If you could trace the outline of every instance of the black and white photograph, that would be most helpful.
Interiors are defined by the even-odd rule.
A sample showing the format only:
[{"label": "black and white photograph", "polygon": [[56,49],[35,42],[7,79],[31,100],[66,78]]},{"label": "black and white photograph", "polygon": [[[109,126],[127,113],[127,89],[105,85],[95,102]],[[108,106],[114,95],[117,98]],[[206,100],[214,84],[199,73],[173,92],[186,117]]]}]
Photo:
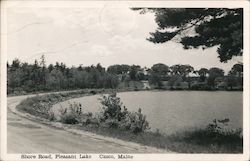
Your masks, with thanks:
[{"label": "black and white photograph", "polygon": [[234,2],[230,1],[204,1],[204,3],[197,1],[91,1],[1,1],[1,160],[105,160],[190,160],[197,159],[226,160],[249,160],[249,155],[249,2],[245,1]]}]

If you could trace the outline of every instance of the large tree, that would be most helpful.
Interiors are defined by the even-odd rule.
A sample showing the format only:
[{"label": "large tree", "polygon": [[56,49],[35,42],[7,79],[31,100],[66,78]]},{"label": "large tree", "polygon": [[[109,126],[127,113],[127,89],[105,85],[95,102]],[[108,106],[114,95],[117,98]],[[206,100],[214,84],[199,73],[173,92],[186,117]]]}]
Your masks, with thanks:
[{"label": "large tree", "polygon": [[151,36],[146,39],[154,43],[164,43],[171,40],[175,40],[183,45],[184,49],[197,48],[201,46],[203,49],[215,46],[218,46],[217,51],[221,62],[226,62],[234,56],[241,56],[243,47],[243,8],[228,9],[230,8],[133,8],[133,10],[140,10],[140,13],[152,12],[155,16],[155,20],[158,26],[157,31],[150,33]]},{"label": "large tree", "polygon": [[156,64],[155,64],[151,67],[151,71],[160,75],[167,75],[169,71],[169,67],[167,65],[160,63]]},{"label": "large tree", "polygon": [[208,75],[209,70],[205,68],[200,68],[202,69],[198,70],[198,73],[200,77],[200,81],[204,82],[206,79],[207,73]]},{"label": "large tree", "polygon": [[121,64],[123,65],[115,64],[117,65],[112,65],[107,68],[107,72],[113,74],[124,74],[128,73],[129,69],[130,71],[130,66],[129,65]]},{"label": "large tree", "polygon": [[224,75],[224,70],[216,67],[212,67],[214,68],[210,68],[209,70],[208,85],[210,85],[214,87],[215,85],[215,79],[219,77],[223,77]]},{"label": "large tree", "polygon": [[232,68],[229,73],[230,75],[234,75],[240,77],[244,76],[243,75],[243,64],[238,63],[236,64],[232,67]]},{"label": "large tree", "polygon": [[149,82],[152,84],[157,85],[160,89],[163,86],[162,81],[165,79],[169,72],[169,67],[167,65],[160,63],[156,64],[155,64],[151,67],[150,71]]}]

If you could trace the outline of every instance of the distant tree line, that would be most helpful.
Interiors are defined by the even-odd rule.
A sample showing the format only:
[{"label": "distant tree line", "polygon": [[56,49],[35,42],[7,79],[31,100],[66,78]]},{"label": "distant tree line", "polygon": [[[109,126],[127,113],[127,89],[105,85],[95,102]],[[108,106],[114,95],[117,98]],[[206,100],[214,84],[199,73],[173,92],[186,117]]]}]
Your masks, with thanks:
[{"label": "distant tree line", "polygon": [[148,79],[151,84],[155,84],[158,88],[162,88],[164,86],[163,82],[167,82],[167,84],[170,88],[179,89],[183,89],[181,84],[185,81],[187,88],[185,89],[202,90],[210,90],[218,89],[234,90],[232,89],[243,90],[243,64],[239,63],[235,64],[226,76],[224,70],[216,67],[213,67],[209,69],[203,68],[196,70],[190,65],[183,65],[179,64],[171,66],[170,67],[164,64],[159,63],[153,65],[149,71],[149,79]]},{"label": "distant tree line", "polygon": [[[55,65],[51,64],[47,66],[45,61],[45,57],[43,55],[40,60],[36,60],[33,64],[22,62],[17,59],[13,60],[11,64],[7,63],[7,91],[9,95],[16,92],[53,91],[92,88],[117,88],[121,82],[139,81],[146,80],[152,85],[154,85],[158,88],[162,88],[165,84],[162,82],[167,82],[170,87],[176,86],[176,82],[187,82],[190,90],[192,83],[195,80],[204,84],[210,87],[215,87],[217,78],[224,79],[219,81],[221,81],[226,83],[228,87],[242,86],[243,82],[243,64],[235,64],[227,76],[224,76],[224,70],[214,67],[209,69],[203,68],[196,71],[191,65],[177,65],[169,66],[159,63],[154,65],[150,68],[142,67],[138,65],[128,65],[124,64],[120,65],[111,65],[106,69],[99,64],[85,67],[81,65],[77,67],[67,67],[66,64],[57,62]],[[191,73],[198,76],[190,76]]]}]

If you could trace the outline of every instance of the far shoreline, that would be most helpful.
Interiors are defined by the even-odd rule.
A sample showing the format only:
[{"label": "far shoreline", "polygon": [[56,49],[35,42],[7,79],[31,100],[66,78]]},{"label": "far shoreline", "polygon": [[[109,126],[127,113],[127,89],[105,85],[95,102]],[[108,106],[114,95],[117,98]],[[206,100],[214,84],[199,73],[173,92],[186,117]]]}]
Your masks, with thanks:
[{"label": "far shoreline", "polygon": [[44,94],[55,93],[60,93],[75,92],[85,90],[114,90],[112,91],[120,93],[123,92],[133,92],[146,91],[150,91],[154,92],[155,91],[159,92],[164,91],[192,91],[209,92],[217,92],[221,91],[228,92],[243,92],[244,90],[225,90],[220,89],[206,90],[202,90],[184,89],[160,89],[156,88],[150,89],[136,89],[138,88],[130,89],[123,89],[115,88],[117,89],[103,88],[92,88],[94,89],[88,88],[82,88],[84,89],[80,89],[64,90],[60,90],[46,91],[42,91],[28,92],[24,91],[20,93],[12,94],[14,93],[8,94],[7,93],[7,97],[21,96],[30,95]]}]

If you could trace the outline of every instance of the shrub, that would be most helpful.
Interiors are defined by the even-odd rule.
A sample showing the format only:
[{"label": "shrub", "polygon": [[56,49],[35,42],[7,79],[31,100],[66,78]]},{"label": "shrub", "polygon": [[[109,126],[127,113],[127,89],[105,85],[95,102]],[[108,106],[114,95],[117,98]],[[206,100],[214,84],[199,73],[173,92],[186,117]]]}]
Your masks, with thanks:
[{"label": "shrub", "polygon": [[146,116],[142,114],[142,111],[140,107],[138,111],[139,112],[129,112],[125,106],[124,105],[122,110],[122,103],[119,97],[116,96],[116,93],[113,93],[107,96],[104,95],[100,100],[102,105],[102,110],[100,114],[100,121],[103,122],[104,126],[106,126],[110,128],[118,128],[126,130],[129,130],[136,134],[139,133],[143,132],[148,129],[149,129],[149,125],[147,121],[146,120]]},{"label": "shrub", "polygon": [[205,130],[207,131],[207,135],[210,136],[211,139],[214,140],[219,143],[226,142],[232,142],[236,140],[240,140],[242,137],[242,130],[241,128],[237,129],[227,129],[228,123],[230,120],[227,118],[220,120],[214,119],[213,122],[208,125]]},{"label": "shrub", "polygon": [[210,90],[208,91],[212,90],[212,87],[206,84],[202,83],[199,83],[191,85],[190,89],[193,90]]},{"label": "shrub", "polygon": [[24,111],[36,116],[39,116],[46,119],[53,120],[55,119],[54,114],[51,110],[52,105],[51,101],[48,101],[47,98],[49,96],[37,96],[29,98],[28,98],[20,103],[17,107],[18,110]]},{"label": "shrub", "polygon": [[90,94],[96,95],[94,94],[97,94],[97,92],[92,90],[91,89]]},{"label": "shrub", "polygon": [[211,146],[213,145],[220,146],[222,145],[228,147],[242,147],[243,142],[242,133],[242,129],[230,129],[226,128],[228,123],[230,120],[226,118],[227,119],[219,120],[215,119],[212,123],[208,124],[206,128],[193,131],[193,132],[186,133],[184,139],[185,141],[194,143],[200,145],[207,145]]},{"label": "shrub", "polygon": [[103,95],[102,99],[100,99],[100,101],[102,105],[101,117],[101,121],[104,121],[108,119],[114,119],[121,120],[122,111],[121,110],[122,104],[119,97],[116,97],[116,93],[113,93],[107,96]]},{"label": "shrub", "polygon": [[60,112],[61,116],[60,115],[61,119],[61,122],[68,124],[74,124],[79,123],[81,122],[82,108],[80,103],[78,104],[74,102],[73,104],[70,104],[69,108],[64,108],[66,109],[61,108]]},{"label": "shrub", "polygon": [[149,129],[149,124],[146,120],[146,116],[141,113],[141,108],[139,108],[138,112],[134,112],[129,114],[130,122],[131,126],[130,124],[130,130],[131,128],[132,132],[138,134],[136,133],[144,132],[144,131]]}]

